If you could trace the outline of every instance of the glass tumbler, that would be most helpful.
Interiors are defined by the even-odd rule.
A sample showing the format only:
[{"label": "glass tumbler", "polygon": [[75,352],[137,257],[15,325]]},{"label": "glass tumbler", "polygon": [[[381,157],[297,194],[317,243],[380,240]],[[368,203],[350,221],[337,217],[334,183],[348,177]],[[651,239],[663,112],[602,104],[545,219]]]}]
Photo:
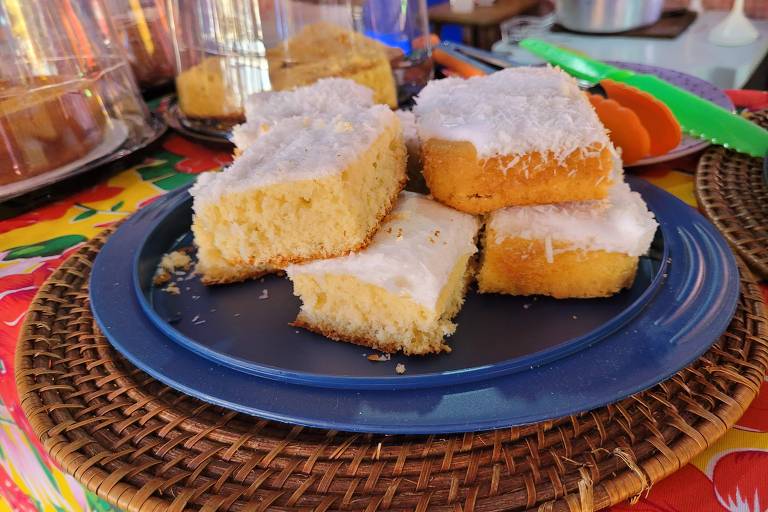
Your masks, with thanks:
[{"label": "glass tumbler", "polygon": [[157,86],[171,81],[174,77],[173,51],[167,14],[164,0],[104,0],[107,12],[116,32],[117,40],[124,49],[128,60],[139,84],[143,88]]},{"label": "glass tumbler", "polygon": [[148,111],[140,96],[132,73],[121,49],[114,44],[115,37],[100,0],[0,0],[0,198],[12,193],[30,180],[52,182],[95,160],[139,144],[152,130]]},{"label": "glass tumbler", "polygon": [[188,120],[214,122],[220,127],[244,121],[244,102],[249,95],[265,91],[284,90],[310,84],[322,78],[337,77],[347,78],[373,89],[375,101],[395,108],[425,84],[432,72],[431,51],[428,34],[425,0],[214,0],[169,0],[169,19],[174,42],[178,99],[180,112]]}]

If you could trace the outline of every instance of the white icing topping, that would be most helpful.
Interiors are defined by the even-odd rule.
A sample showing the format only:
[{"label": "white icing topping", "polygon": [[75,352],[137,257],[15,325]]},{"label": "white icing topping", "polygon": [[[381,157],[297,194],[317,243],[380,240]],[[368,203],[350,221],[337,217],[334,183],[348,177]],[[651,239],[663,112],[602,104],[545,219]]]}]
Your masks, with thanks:
[{"label": "white icing topping", "polygon": [[413,112],[404,110],[397,110],[396,113],[400,120],[406,145],[410,149],[417,149],[420,145],[415,116]]},{"label": "white icing topping", "polygon": [[440,294],[456,264],[460,258],[477,251],[474,241],[480,223],[475,217],[444,206],[422,195],[410,192],[402,192],[395,208],[379,229],[369,246],[360,252],[337,258],[313,261],[308,263],[289,266],[286,270],[290,278],[303,273],[315,274],[350,275],[362,281],[382,287],[396,295],[407,297],[428,308],[434,309]]},{"label": "white icing topping", "polygon": [[419,135],[423,141],[433,138],[455,141],[469,141],[475,146],[479,158],[526,153],[536,151],[552,151],[558,160],[593,143],[610,145],[606,132],[589,102],[579,89],[575,80],[559,69],[550,67],[519,67],[504,70],[485,76],[466,79],[452,78],[431,81],[418,95],[414,110],[417,120]]},{"label": "white icing topping", "polygon": [[358,84],[352,80],[337,78],[321,79],[312,85],[281,92],[263,92],[251,95],[245,104],[246,123],[234,127],[232,141],[241,150],[245,149],[259,136],[266,132],[269,127],[282,120],[294,117],[327,117],[345,113],[350,110],[373,106],[373,91],[369,88]]},{"label": "white icing topping", "polygon": [[370,147],[388,126],[399,122],[398,118],[386,105],[376,105],[369,108],[351,109],[342,114],[325,118],[295,117],[281,121],[253,142],[233,164],[221,172],[209,172],[200,175],[191,190],[196,202],[209,201],[218,201],[223,193],[227,191],[262,187],[284,182],[322,178],[340,173]]},{"label": "white icing topping", "polygon": [[658,225],[639,194],[630,190],[629,186],[623,181],[617,181],[606,200],[506,208],[492,213],[488,220],[487,227],[495,232],[495,240],[498,244],[507,238],[521,238],[531,240],[543,240],[551,246],[551,242],[567,242],[571,249],[594,250],[623,253],[632,256],[642,256],[649,248]]}]

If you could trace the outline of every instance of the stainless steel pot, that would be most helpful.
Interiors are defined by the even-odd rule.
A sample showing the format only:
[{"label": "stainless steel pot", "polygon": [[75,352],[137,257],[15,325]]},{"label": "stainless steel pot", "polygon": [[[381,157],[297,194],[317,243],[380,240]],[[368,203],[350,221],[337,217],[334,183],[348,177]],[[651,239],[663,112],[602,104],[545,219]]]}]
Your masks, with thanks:
[{"label": "stainless steel pot", "polygon": [[664,0],[556,0],[556,14],[558,22],[566,28],[574,31],[592,33],[614,33],[621,32],[652,24],[658,21],[662,12]]}]

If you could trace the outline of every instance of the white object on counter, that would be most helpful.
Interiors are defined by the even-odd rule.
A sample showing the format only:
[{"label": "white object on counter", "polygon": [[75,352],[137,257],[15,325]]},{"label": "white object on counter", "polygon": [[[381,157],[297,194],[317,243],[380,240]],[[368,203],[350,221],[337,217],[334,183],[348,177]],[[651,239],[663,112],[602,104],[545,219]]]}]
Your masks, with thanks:
[{"label": "white object on counter", "polygon": [[[593,36],[561,32],[557,33],[550,32],[535,35],[544,40],[580,51],[596,59],[634,62],[672,69],[699,77],[725,89],[740,88],[746,84],[768,51],[768,20],[751,20],[760,35],[758,39],[749,45],[737,47],[724,47],[715,45],[708,41],[709,31],[727,16],[727,12],[708,10],[699,14],[696,20],[688,29],[675,39],[644,38],[611,36]],[[500,41],[493,46],[493,50],[508,54],[514,59],[519,55],[531,60],[529,53],[505,41]]]},{"label": "white object on counter", "polygon": [[450,7],[452,11],[459,13],[468,13],[474,11],[474,0],[450,0]]},{"label": "white object on counter", "polygon": [[726,18],[713,28],[709,34],[709,41],[714,44],[721,46],[742,46],[750,44],[756,40],[760,35],[744,13],[744,0],[735,0],[731,11]]}]

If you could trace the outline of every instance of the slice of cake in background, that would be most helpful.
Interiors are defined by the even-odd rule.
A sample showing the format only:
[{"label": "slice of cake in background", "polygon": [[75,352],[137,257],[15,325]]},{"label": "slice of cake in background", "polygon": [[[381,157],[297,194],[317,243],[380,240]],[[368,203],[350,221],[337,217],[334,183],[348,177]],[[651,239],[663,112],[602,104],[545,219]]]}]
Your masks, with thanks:
[{"label": "slice of cake in background", "polygon": [[557,298],[581,298],[609,296],[633,284],[639,257],[648,251],[658,225],[639,194],[630,190],[626,183],[617,182],[610,191],[609,198],[604,200],[506,208],[492,213],[487,220],[483,243],[484,250],[478,275],[478,288],[481,293],[502,293],[516,295],[547,295]]},{"label": "slice of cake in background", "polygon": [[213,119],[230,123],[240,122],[244,120],[243,102],[248,91],[243,87],[237,87],[236,84],[252,84],[251,76],[259,77],[259,63],[256,59],[242,58],[227,58],[211,56],[203,59],[197,64],[182,71],[175,79],[179,108],[185,116],[197,119]]},{"label": "slice of cake in background", "polygon": [[420,194],[403,192],[396,207],[366,249],[343,257],[289,266],[286,270],[294,285],[294,294],[301,298],[302,306],[295,324],[337,340],[351,342],[387,352],[402,351],[406,354],[426,354],[451,350],[443,339],[454,332],[456,326],[451,320],[459,311],[471,276],[470,261],[476,251],[475,240],[480,224],[475,217],[450,209]]},{"label": "slice of cake in background", "polygon": [[315,117],[336,115],[351,109],[359,109],[373,106],[373,92],[368,88],[348,79],[329,78],[320,80],[314,84],[282,92],[265,92],[252,95],[247,99],[245,106],[246,123],[233,127],[232,141],[240,152],[244,150],[278,121],[298,116]]},{"label": "slice of cake in background", "polygon": [[388,47],[364,35],[330,23],[315,23],[306,26],[280,45],[266,50],[266,59],[256,54],[225,57],[210,55],[182,71],[175,79],[180,110],[188,117],[198,119],[211,119],[229,123],[244,122],[247,112],[246,99],[263,91],[282,91],[312,84],[321,79],[333,77],[347,78],[371,90],[374,102],[386,104],[393,108],[397,107],[397,89],[391,67]]},{"label": "slice of cake in background", "polygon": [[379,42],[364,35],[331,23],[320,22],[306,25],[293,36],[277,47],[266,50],[271,82],[274,90],[284,90],[310,84],[322,78],[333,77],[347,78],[372,89],[374,96],[374,102],[388,105],[393,108],[398,107],[397,90],[391,67],[387,48]]},{"label": "slice of cake in background", "polygon": [[511,68],[486,76],[467,79],[451,78],[430,82],[419,95],[414,110],[422,146],[423,171],[432,195],[445,204],[469,213],[485,213],[508,206],[599,199],[606,197],[611,184],[612,156],[615,152],[600,121],[590,104],[573,79],[558,69],[548,68]]},{"label": "slice of cake in background", "polygon": [[206,284],[233,282],[257,276],[295,262],[338,256],[365,247],[392,206],[405,182],[406,151],[398,118],[387,106],[378,105],[366,109],[352,110],[333,118],[317,119],[297,117],[282,121],[261,136],[225,171],[202,174],[192,188],[194,216],[192,229],[198,249],[198,270]]}]

